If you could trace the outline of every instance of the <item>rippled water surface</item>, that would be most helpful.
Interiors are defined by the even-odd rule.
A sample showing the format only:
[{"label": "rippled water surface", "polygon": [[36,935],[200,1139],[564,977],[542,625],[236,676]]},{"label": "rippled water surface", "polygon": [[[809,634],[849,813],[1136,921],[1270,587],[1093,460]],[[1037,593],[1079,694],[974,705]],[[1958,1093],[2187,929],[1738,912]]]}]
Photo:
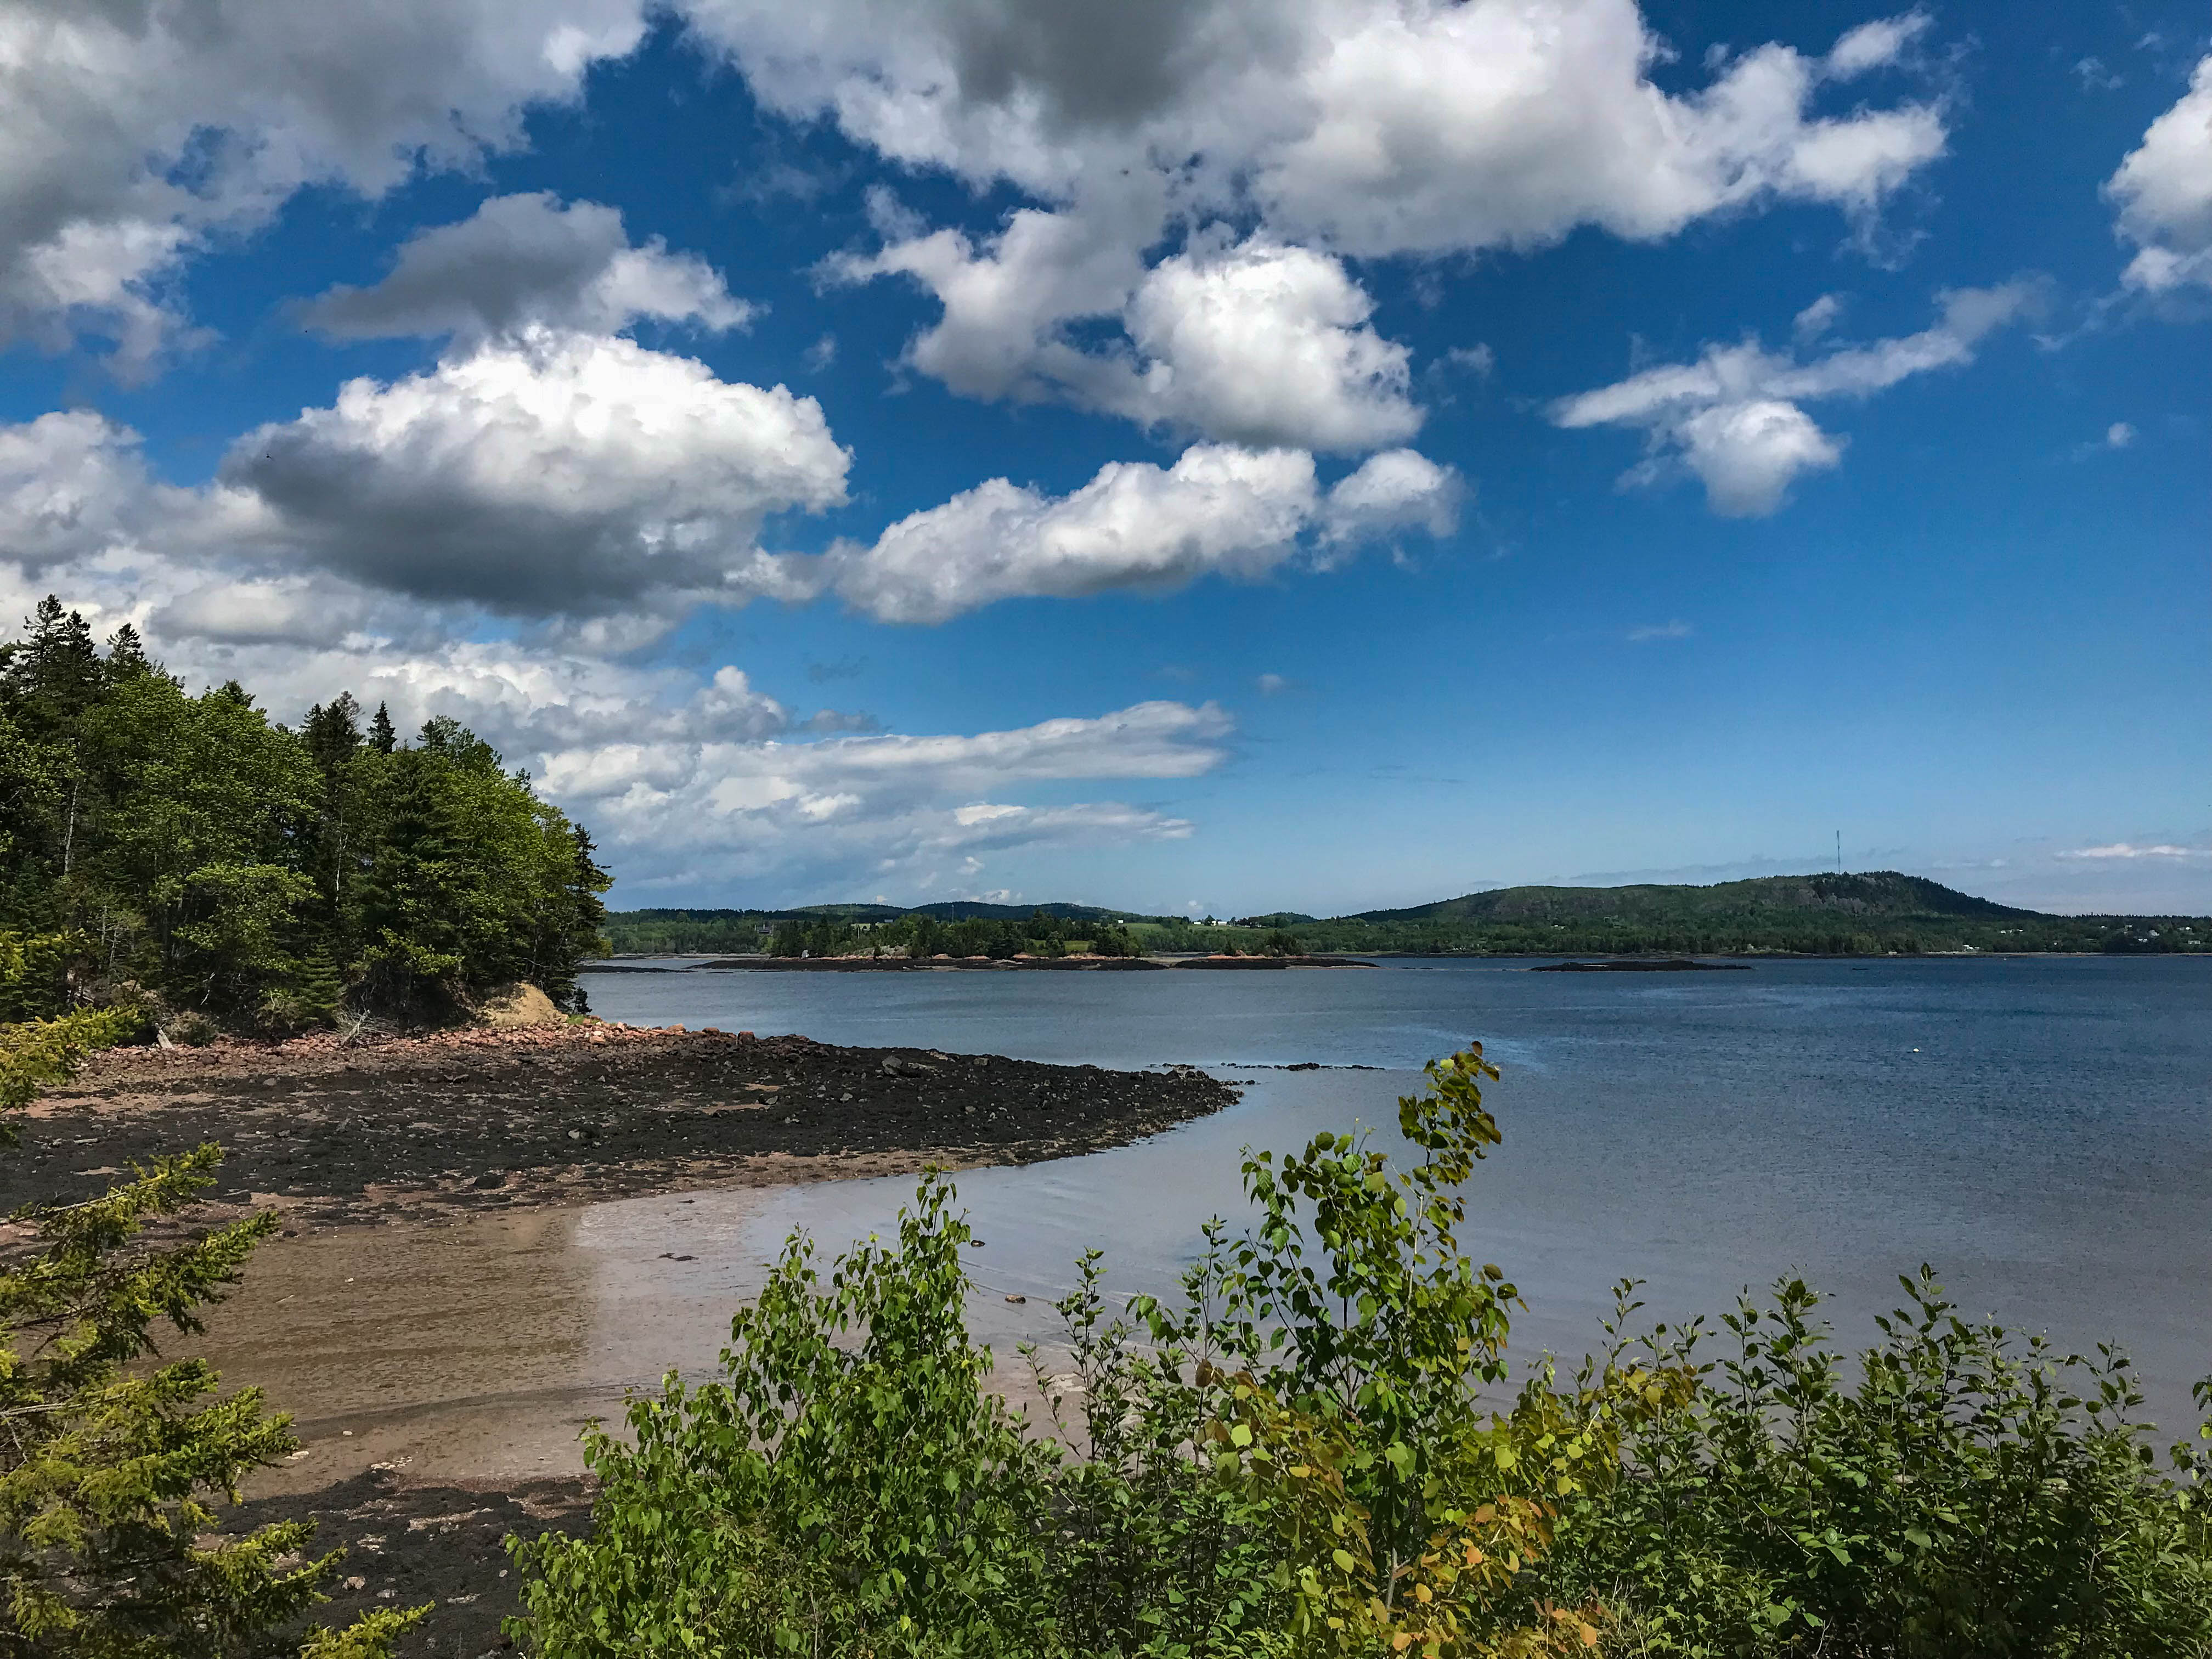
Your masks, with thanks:
[{"label": "rippled water surface", "polygon": [[[1371,970],[1101,975],[713,973],[592,977],[596,1009],[618,1021],[802,1032],[827,1042],[930,1047],[1121,1066],[1187,1060],[1258,1080],[1238,1108],[1133,1148],[1021,1170],[971,1173],[961,1189],[987,1246],[975,1259],[993,1287],[1032,1297],[1020,1310],[994,1298],[980,1311],[994,1338],[1036,1333],[1037,1296],[1065,1284],[1078,1249],[1104,1245],[1127,1288],[1170,1279],[1209,1213],[1237,1214],[1238,1147],[1296,1145],[1320,1127],[1388,1122],[1420,1061],[1478,1036],[1505,1072],[1492,1096],[1507,1140],[1475,1178],[1474,1247],[1506,1267],[1529,1301],[1516,1342],[1579,1352],[1615,1277],[1643,1276],[1655,1312],[1719,1311],[1742,1285],[1799,1270],[1833,1293],[1837,1324],[1853,1338],[1892,1300],[1897,1275],[1933,1261],[1966,1307],[2076,1346],[2113,1336],[2133,1348],[2163,1420],[2179,1423],[2189,1382],[2212,1364],[2212,961],[2180,958],[1761,962],[1749,972],[1617,975],[1531,974],[1517,962],[1398,963]],[[828,1245],[886,1224],[911,1183],[860,1182],[697,1201],[605,1206],[580,1224],[580,1244],[647,1235],[665,1249],[697,1239],[696,1269],[738,1294],[788,1228],[808,1226]],[[1383,1071],[1260,1069],[1303,1061]]]}]

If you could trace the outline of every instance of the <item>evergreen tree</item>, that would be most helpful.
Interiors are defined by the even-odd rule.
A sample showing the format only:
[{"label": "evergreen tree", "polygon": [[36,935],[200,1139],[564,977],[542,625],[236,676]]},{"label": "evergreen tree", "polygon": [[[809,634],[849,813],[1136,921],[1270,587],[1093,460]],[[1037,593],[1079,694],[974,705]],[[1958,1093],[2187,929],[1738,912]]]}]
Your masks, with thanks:
[{"label": "evergreen tree", "polygon": [[351,760],[361,750],[363,741],[358,721],[359,707],[350,692],[343,692],[328,705],[314,705],[302,724],[301,733],[311,757],[326,775]]},{"label": "evergreen tree", "polygon": [[606,878],[586,833],[537,796],[526,774],[504,772],[497,750],[449,717],[428,720],[416,747],[401,746],[381,704],[363,736],[359,703],[347,692],[312,708],[297,732],[274,724],[236,681],[194,697],[146,657],[133,629],[118,629],[103,661],[82,620],[49,599],[15,641],[0,644],[0,929],[68,936],[78,941],[57,980],[80,987],[134,985],[225,1022],[280,1032],[333,1015],[333,975],[356,1000],[422,1014],[456,1011],[500,984],[526,979],[566,1006],[578,1007],[577,962],[599,948]]},{"label": "evergreen tree", "polygon": [[[157,1327],[197,1334],[199,1310],[220,1299],[276,1218],[258,1215],[157,1246],[143,1241],[149,1223],[171,1223],[212,1180],[219,1150],[211,1146],[166,1159],[96,1200],[29,1212],[38,1240],[0,1268],[0,1659],[242,1659],[289,1650],[276,1635],[322,1599],[319,1588],[339,1558],[301,1559],[313,1528],[295,1522],[210,1540],[243,1474],[279,1462],[297,1448],[285,1418],[270,1416],[252,1388],[213,1400],[217,1377],[203,1360],[165,1360],[157,1351]],[[141,1022],[137,1010],[79,1011],[0,1024],[0,1112],[23,1107],[44,1085],[70,1076],[88,1052],[128,1036]],[[309,1659],[375,1659],[420,1613],[386,1613],[309,1642]],[[0,994],[25,991],[24,970],[51,941],[0,939]],[[0,1120],[0,1142],[13,1145],[13,1127]]]},{"label": "evergreen tree", "polygon": [[90,629],[80,612],[64,611],[51,594],[39,603],[33,617],[25,621],[27,640],[7,648],[0,661],[0,680],[20,721],[38,736],[50,736],[65,729],[96,698],[103,677]]},{"label": "evergreen tree", "polygon": [[144,650],[141,638],[134,627],[127,622],[119,626],[110,640],[106,663],[108,677],[112,680],[139,673],[152,672],[152,665]]}]

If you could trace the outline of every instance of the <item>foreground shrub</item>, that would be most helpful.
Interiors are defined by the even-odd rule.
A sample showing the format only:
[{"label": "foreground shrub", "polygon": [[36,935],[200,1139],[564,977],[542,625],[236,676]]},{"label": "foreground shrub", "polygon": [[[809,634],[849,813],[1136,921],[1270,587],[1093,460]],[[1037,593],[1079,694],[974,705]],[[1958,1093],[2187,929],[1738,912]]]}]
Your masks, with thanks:
[{"label": "foreground shrub", "polygon": [[[2203,1461],[2185,1444],[2159,1466],[2124,1355],[2063,1356],[1995,1325],[1960,1320],[1926,1267],[1903,1284],[1907,1306],[1878,1322],[1883,1340],[1845,1362],[1814,1314],[1820,1298],[1800,1280],[1783,1280],[1766,1308],[1746,1301],[1712,1333],[1701,1322],[1618,1343],[1615,1356],[1640,1350],[1655,1366],[1696,1374],[1702,1385],[1682,1408],[1639,1423],[1623,1446],[1621,1479],[1600,1493],[1565,1504],[1555,1552],[1539,1571],[1561,1593],[1606,1597],[1651,1656],[2004,1656],[2130,1659],[2212,1653],[2212,1545],[2197,1482]],[[1705,1360],[1717,1335],[1725,1357]]]},{"label": "foreground shrub", "polygon": [[1054,1434],[1042,1441],[988,1389],[993,1360],[964,1331],[966,1227],[942,1178],[926,1178],[891,1249],[871,1239],[823,1271],[795,1235],[756,1303],[736,1316],[719,1377],[631,1401],[627,1440],[593,1430],[586,1455],[602,1485],[589,1537],[514,1540],[526,1612],[510,1632],[547,1659],[657,1659],[659,1655],[953,1656],[1515,1659],[1602,1650],[1683,1659],[1870,1659],[1878,1655],[2101,1659],[2204,1652],[2212,1566],[2188,1450],[2154,1466],[2121,1360],[2065,1361],[1956,1319],[1925,1273],[1853,1376],[1826,1344],[1802,1285],[1724,1320],[1734,1352],[1709,1363],[1705,1327],[1627,1338],[1628,1285],[1609,1347],[1566,1379],[1541,1364],[1502,1410],[1513,1285],[1459,1247],[1464,1183],[1499,1135],[1480,1090],[1496,1073],[1474,1048],[1429,1066],[1429,1088],[1399,1103],[1410,1159],[1396,1164],[1360,1137],[1321,1134],[1297,1154],[1247,1153],[1243,1176],[1255,1219],[1242,1234],[1212,1222],[1176,1294],[1106,1311],[1096,1251],[1066,1300],[1066,1369],[1028,1355]]},{"label": "foreground shrub", "polygon": [[1555,1500],[1608,1474],[1620,1422],[1671,1397],[1651,1372],[1606,1370],[1567,1396],[1533,1386],[1509,1414],[1485,1413],[1477,1396],[1502,1378],[1511,1285],[1456,1248],[1460,1187],[1498,1133],[1479,1093],[1488,1068],[1476,1050],[1431,1066],[1429,1091],[1401,1101],[1401,1126],[1420,1160],[1399,1171],[1359,1139],[1324,1134],[1295,1157],[1251,1156],[1244,1175],[1261,1220],[1234,1241],[1218,1223],[1173,1302],[1140,1298],[1125,1320],[1105,1316],[1095,1254],[1066,1303],[1074,1371],[1038,1376],[1062,1436],[1042,1443],[984,1389],[992,1357],[969,1344],[963,1323],[965,1228],[941,1179],[926,1180],[892,1249],[869,1242],[820,1274],[809,1244],[794,1237],[756,1304],[737,1315],[720,1378],[632,1401],[629,1443],[594,1431],[586,1454],[602,1484],[591,1536],[515,1544],[528,1579],[518,1633],[545,1656],[718,1654],[1179,1655],[1404,1652],[1476,1656],[1581,1650],[1598,1638],[1585,1613],[1544,1604],[1526,1568],[1546,1547]]}]

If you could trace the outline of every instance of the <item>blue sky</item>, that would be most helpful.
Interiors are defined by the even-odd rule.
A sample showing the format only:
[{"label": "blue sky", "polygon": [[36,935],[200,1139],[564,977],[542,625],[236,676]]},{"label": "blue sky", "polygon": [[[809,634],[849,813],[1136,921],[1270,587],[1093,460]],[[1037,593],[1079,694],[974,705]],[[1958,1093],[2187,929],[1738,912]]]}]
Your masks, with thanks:
[{"label": "blue sky", "polygon": [[107,628],[130,619],[189,681],[240,677],[283,719],[337,691],[471,722],[600,836],[625,904],[1064,897],[1157,910],[1357,909],[1523,881],[1726,878],[1846,860],[2048,908],[2212,910],[2207,553],[2212,547],[2212,34],[2201,6],[1950,6],[1905,12],[1595,0],[825,1],[799,9],[738,0],[410,0],[342,17],[252,3],[156,4],[135,30],[93,9],[6,2],[21,39],[0,129],[0,602],[55,592]]}]

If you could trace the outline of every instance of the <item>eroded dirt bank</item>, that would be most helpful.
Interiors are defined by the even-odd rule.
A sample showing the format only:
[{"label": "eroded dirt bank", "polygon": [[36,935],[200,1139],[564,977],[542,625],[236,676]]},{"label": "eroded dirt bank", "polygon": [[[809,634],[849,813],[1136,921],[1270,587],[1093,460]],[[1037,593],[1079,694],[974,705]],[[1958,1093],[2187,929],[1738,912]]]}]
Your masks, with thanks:
[{"label": "eroded dirt bank", "polygon": [[153,1155],[216,1141],[225,1154],[216,1202],[280,1206],[294,1227],[625,1197],[720,1183],[766,1184],[921,1169],[1024,1163],[1124,1143],[1228,1105],[1237,1091],[1194,1069],[1129,1073],[925,1050],[836,1048],[799,1037],[590,1025],[392,1039],[343,1048],[333,1038],[112,1052],[33,1108],[21,1150],[0,1164],[0,1208],[88,1195]]}]

